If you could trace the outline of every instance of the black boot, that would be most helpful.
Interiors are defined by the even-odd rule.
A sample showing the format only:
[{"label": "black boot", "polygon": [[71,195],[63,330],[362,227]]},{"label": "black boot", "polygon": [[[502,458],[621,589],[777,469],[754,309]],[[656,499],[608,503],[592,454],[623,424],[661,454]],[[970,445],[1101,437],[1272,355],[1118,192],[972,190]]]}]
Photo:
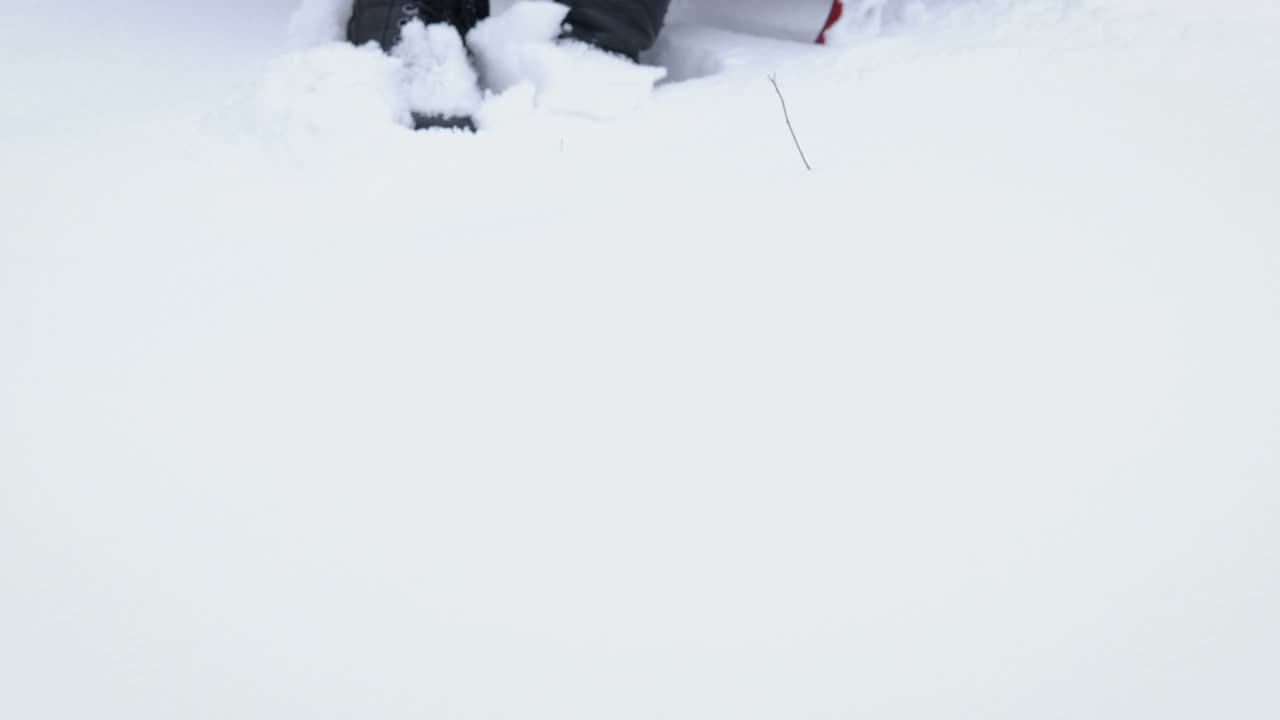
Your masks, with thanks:
[{"label": "black boot", "polygon": [[570,8],[566,21],[569,28],[565,36],[588,43],[635,60],[640,52],[652,46],[663,24],[671,0],[556,0]]},{"label": "black boot", "polygon": [[[347,28],[347,40],[356,46],[375,41],[388,54],[400,41],[402,28],[415,19],[427,24],[446,23],[453,25],[463,39],[473,26],[487,16],[489,11],[489,0],[356,0]],[[470,117],[447,117],[414,112],[412,118],[415,129],[447,128],[469,130],[476,129]]]},{"label": "black boot", "polygon": [[353,11],[347,26],[347,40],[356,45],[362,45],[368,42],[377,42],[387,53],[400,41],[400,29],[414,19],[420,19],[424,24],[451,23],[463,37],[480,20],[488,15],[489,0],[355,0]]}]

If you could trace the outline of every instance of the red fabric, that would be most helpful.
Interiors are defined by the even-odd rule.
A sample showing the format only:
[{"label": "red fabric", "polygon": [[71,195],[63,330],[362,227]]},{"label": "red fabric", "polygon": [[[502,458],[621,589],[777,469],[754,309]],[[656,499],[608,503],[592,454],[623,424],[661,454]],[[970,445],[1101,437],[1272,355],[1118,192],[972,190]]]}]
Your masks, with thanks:
[{"label": "red fabric", "polygon": [[820,44],[825,43],[825,34],[841,17],[843,8],[841,0],[833,0],[832,9],[822,31],[816,40]]}]

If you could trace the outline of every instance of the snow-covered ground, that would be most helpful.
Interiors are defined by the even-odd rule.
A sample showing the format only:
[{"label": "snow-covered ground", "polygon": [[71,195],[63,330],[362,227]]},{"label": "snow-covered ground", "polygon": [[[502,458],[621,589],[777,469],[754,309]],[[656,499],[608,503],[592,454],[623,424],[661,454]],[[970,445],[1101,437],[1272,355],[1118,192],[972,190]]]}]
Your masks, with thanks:
[{"label": "snow-covered ground", "polygon": [[[228,0],[185,7],[140,0],[6,5],[0,16],[0,719],[341,718],[689,718],[1277,718],[1280,700],[1280,2],[1123,0],[933,2],[927,14],[891,2],[874,21],[837,28],[829,49],[750,37],[696,25],[673,25],[651,57],[671,78],[651,93],[598,58],[573,64],[570,50],[531,41],[524,81],[482,101],[480,135],[405,130],[399,66],[370,51],[324,44],[324,16],[293,16],[296,0]],[[775,74],[814,172],[804,171],[768,75]]]}]

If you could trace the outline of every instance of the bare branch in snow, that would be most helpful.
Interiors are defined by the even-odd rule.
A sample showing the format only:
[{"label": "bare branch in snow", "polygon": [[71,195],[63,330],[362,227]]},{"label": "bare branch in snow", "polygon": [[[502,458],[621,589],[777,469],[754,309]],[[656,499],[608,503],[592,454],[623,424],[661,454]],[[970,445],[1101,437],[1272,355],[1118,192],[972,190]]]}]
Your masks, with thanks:
[{"label": "bare branch in snow", "polygon": [[809,163],[802,148],[790,119],[785,99],[779,86],[776,78],[776,74],[770,74],[768,78],[773,86],[780,100],[787,126],[802,160],[807,170],[812,171],[812,168]]}]

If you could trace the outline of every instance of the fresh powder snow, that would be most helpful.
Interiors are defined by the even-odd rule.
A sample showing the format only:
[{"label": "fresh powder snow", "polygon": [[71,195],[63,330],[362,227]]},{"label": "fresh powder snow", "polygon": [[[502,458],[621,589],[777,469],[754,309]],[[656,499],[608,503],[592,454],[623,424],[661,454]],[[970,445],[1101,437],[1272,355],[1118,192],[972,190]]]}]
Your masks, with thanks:
[{"label": "fresh powder snow", "polygon": [[[823,47],[805,35],[813,8],[743,0],[678,0],[665,33],[640,67],[584,46],[556,43],[562,6],[507,2],[469,37],[470,62],[455,32],[417,26],[395,57],[341,43],[347,5],[339,0],[229,0],[207,3],[77,2],[0,7],[0,719],[431,718],[436,720],[1225,718],[1280,718],[1280,4],[1272,0],[852,0]],[[474,113],[480,132],[410,130],[412,112]]]}]

